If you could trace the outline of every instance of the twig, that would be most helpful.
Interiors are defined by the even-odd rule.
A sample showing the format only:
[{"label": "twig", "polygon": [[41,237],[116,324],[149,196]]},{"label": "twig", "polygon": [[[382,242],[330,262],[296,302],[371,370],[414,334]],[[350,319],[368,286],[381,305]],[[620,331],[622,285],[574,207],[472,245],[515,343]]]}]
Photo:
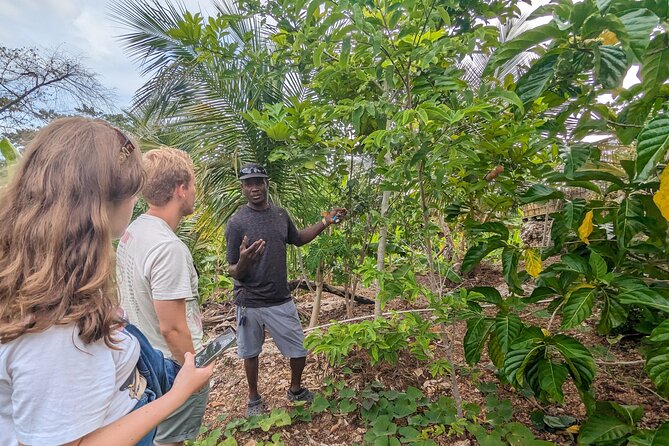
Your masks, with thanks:
[{"label": "twig", "polygon": [[623,361],[616,361],[610,362],[598,360],[596,360],[596,363],[600,365],[609,365],[613,366],[620,365],[636,365],[645,363],[645,360]]}]

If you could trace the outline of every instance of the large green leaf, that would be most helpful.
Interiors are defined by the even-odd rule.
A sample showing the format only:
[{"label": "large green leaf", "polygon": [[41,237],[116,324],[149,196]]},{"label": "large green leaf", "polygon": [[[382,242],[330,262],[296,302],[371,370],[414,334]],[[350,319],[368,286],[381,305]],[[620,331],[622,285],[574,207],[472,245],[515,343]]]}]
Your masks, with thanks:
[{"label": "large green leaf", "polygon": [[570,230],[575,230],[580,222],[582,214],[585,208],[586,201],[578,198],[571,201],[565,202],[562,213],[564,225]]},{"label": "large green leaf", "polygon": [[487,222],[485,223],[480,223],[469,225],[467,229],[472,234],[492,233],[497,234],[504,240],[509,239],[509,231],[507,227],[503,223],[499,222]]},{"label": "large green leaf", "polygon": [[515,92],[524,103],[528,103],[533,101],[539,97],[545,91],[553,77],[558,56],[557,54],[550,54],[545,56],[537,62],[518,80]]},{"label": "large green leaf", "polygon": [[660,88],[669,76],[669,34],[665,32],[654,37],[643,58],[640,71],[640,76],[644,90],[648,96],[655,96],[658,92]]},{"label": "large green leaf", "polygon": [[520,252],[518,248],[506,246],[502,252],[502,258],[503,276],[511,292],[522,295],[523,291],[521,286],[522,284],[518,276],[518,265],[520,257]]},{"label": "large green leaf", "polygon": [[619,295],[619,299],[621,303],[626,304],[641,305],[660,310],[665,312],[669,312],[669,300],[657,291],[646,286],[645,288],[639,288],[626,290]]},{"label": "large green leaf", "polygon": [[521,320],[517,315],[509,314],[503,314],[497,316],[492,327],[489,343],[489,352],[490,358],[498,368],[502,368],[504,363],[506,354],[509,350],[510,346],[516,339],[523,329],[523,324]]},{"label": "large green leaf", "polygon": [[567,254],[561,257],[560,263],[556,264],[554,268],[558,270],[567,270],[576,272],[588,276],[590,273],[589,263],[582,257],[576,254]]},{"label": "large green leaf", "polygon": [[[543,335],[538,327],[533,327],[524,332],[519,341],[513,344],[512,348],[507,354],[504,359],[504,374],[511,383],[517,387],[522,387],[525,381],[526,373],[528,370],[536,367],[536,362],[546,354],[546,346],[543,341]],[[532,375],[536,379],[539,375],[536,373]]]},{"label": "large green leaf", "polygon": [[578,445],[594,445],[621,439],[633,432],[634,427],[627,424],[617,418],[606,415],[593,415],[580,428],[578,440]]},{"label": "large green leaf", "polygon": [[659,18],[652,12],[644,8],[639,8],[631,11],[619,17],[624,25],[630,40],[630,47],[638,59],[641,60],[650,42],[650,35],[659,22]]},{"label": "large green leaf", "polygon": [[534,184],[520,197],[519,201],[523,204],[529,204],[529,203],[545,201],[556,198],[564,198],[564,193],[560,191],[541,184]]},{"label": "large green leaf", "polygon": [[493,55],[489,61],[483,73],[484,76],[492,73],[494,69],[502,65],[528,49],[548,40],[562,36],[564,32],[559,30],[554,22],[553,22],[533,28],[521,34],[515,38],[507,42],[498,49]]},{"label": "large green leaf", "polygon": [[636,234],[642,231],[645,225],[643,221],[644,213],[643,204],[639,201],[637,196],[633,195],[623,199],[616,213],[614,224],[614,230],[617,237],[619,246],[624,249]]},{"label": "large green leaf", "polygon": [[602,14],[606,12],[606,11],[609,7],[612,1],[613,0],[596,0],[596,4],[599,10]]},{"label": "large green leaf", "polygon": [[595,376],[596,368],[595,362],[589,350],[574,338],[564,335],[556,335],[549,341],[561,354],[577,387],[582,390],[588,390]]},{"label": "large green leaf", "polygon": [[[500,293],[496,288],[488,286],[481,286],[469,289],[469,296],[475,296],[475,300],[491,303],[499,307],[503,307],[503,299]],[[481,296],[481,297],[476,296],[477,294]]]},{"label": "large green leaf", "polygon": [[636,151],[637,151],[637,157],[635,165],[636,174],[635,179],[638,181],[645,181],[654,173],[658,163],[663,159],[669,147],[669,113],[658,114],[653,120],[652,119],[639,135]]},{"label": "large green leaf", "polygon": [[630,437],[629,438],[628,446],[669,446],[669,421],[660,426],[657,430],[645,430],[637,433]]},{"label": "large green leaf", "polygon": [[492,97],[496,97],[502,99],[508,103],[515,106],[519,109],[521,114],[524,114],[524,107],[522,102],[515,92],[501,89],[495,89],[488,94]]},{"label": "large green leaf", "polygon": [[568,370],[564,365],[555,363],[542,357],[538,365],[539,382],[540,388],[544,391],[555,401],[559,403],[563,403],[564,393],[563,395],[562,387],[568,375]]},{"label": "large green leaf", "polygon": [[595,63],[595,76],[596,82],[600,84],[606,89],[610,89],[618,87],[621,85],[629,66],[625,51],[618,47],[610,45],[603,45],[595,49],[596,62]]},{"label": "large green leaf", "polygon": [[565,163],[564,172],[566,178],[572,180],[576,179],[574,177],[576,170],[580,168],[588,159],[592,151],[592,146],[588,144],[577,144],[569,147],[564,151],[563,158]]},{"label": "large green leaf", "polygon": [[645,368],[647,373],[660,393],[665,396],[669,394],[669,319],[664,321],[653,330],[647,340],[650,347],[646,353],[646,364]]},{"label": "large green leaf", "polygon": [[465,255],[461,267],[461,272],[466,273],[470,271],[481,262],[481,260],[494,250],[505,247],[506,243],[498,239],[485,242],[482,242],[469,249]]},{"label": "large green leaf", "polygon": [[648,100],[644,97],[636,101],[632,102],[623,109],[618,116],[617,120],[621,125],[615,126],[616,130],[616,134],[622,144],[627,145],[631,144],[641,131],[652,107],[653,101]]},{"label": "large green leaf", "polygon": [[597,288],[579,288],[569,295],[563,309],[563,315],[562,328],[568,329],[578,325],[592,314],[592,310],[597,296]]},{"label": "large green leaf", "polygon": [[487,340],[494,322],[494,319],[481,316],[481,317],[467,320],[467,331],[464,337],[463,342],[465,357],[466,362],[470,365],[477,364],[480,360],[481,355],[484,345]]},{"label": "large green leaf", "polygon": [[589,265],[592,273],[595,279],[602,280],[608,271],[608,267],[605,260],[595,251],[592,251],[589,260]]},{"label": "large green leaf", "polygon": [[601,297],[603,303],[601,315],[597,325],[597,329],[600,334],[608,334],[613,329],[623,324],[627,320],[628,314],[628,310],[622,306],[618,299],[618,296],[606,290],[604,290]]}]

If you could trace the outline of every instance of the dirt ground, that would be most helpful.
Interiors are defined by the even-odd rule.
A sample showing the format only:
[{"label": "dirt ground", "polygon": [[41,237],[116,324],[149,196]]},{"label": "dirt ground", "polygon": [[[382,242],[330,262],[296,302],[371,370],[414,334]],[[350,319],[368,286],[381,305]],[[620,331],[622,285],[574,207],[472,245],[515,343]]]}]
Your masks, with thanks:
[{"label": "dirt ground", "polygon": [[[645,414],[640,427],[653,428],[669,419],[669,403],[654,393],[652,384],[643,371],[642,357],[637,350],[637,340],[625,338],[621,340],[608,340],[596,334],[594,325],[583,325],[570,333],[586,346],[593,348],[598,367],[594,388],[597,399],[644,406]],[[514,410],[514,419],[532,429],[537,437],[558,444],[574,444],[570,434],[560,431],[552,433],[535,431],[530,416],[532,412],[539,409],[550,415],[569,415],[580,421],[585,418],[585,410],[570,380],[565,386],[565,401],[563,405],[543,406],[533,398],[522,395],[509,386],[502,385],[494,374],[494,367],[484,354],[480,363],[473,369],[466,365],[461,343],[466,329],[464,322],[457,325],[456,356],[459,389],[464,401],[477,403],[485,408],[485,394],[478,389],[481,382],[495,383],[497,399],[510,399]],[[253,446],[260,440],[267,441],[273,432],[281,432],[281,438],[287,446],[320,445],[334,446],[361,443],[365,430],[361,421],[351,415],[341,416],[325,413],[314,417],[311,422],[301,422],[266,433],[258,431],[237,434],[236,438],[240,445]],[[205,418],[205,425],[210,428],[222,427],[232,419],[244,417],[247,399],[245,378],[241,361],[236,358],[236,352],[230,350],[218,364],[212,381],[210,401]],[[449,378],[432,379],[425,363],[420,363],[409,355],[404,355],[399,362],[400,366],[378,365],[374,367],[368,366],[346,380],[350,386],[358,389],[375,380],[394,390],[403,390],[410,386],[420,388],[430,399],[451,395]],[[259,389],[269,408],[288,408],[290,404],[285,397],[290,375],[288,361],[282,357],[272,342],[268,340],[260,357]],[[204,312],[207,334],[212,335],[234,324],[232,304],[212,304]],[[303,379],[304,385],[315,391],[322,389],[325,376],[331,372],[323,358],[311,355]],[[346,318],[344,298],[324,293],[319,325]],[[483,266],[463,285],[467,287],[479,285],[495,286],[504,294],[506,290],[499,270],[490,266]],[[397,300],[389,303],[387,310],[406,310],[427,308],[427,302],[421,300],[411,303]],[[300,314],[310,315],[313,293],[300,292],[296,297]],[[526,315],[540,325],[546,326],[548,320],[540,305],[528,309]],[[468,445],[477,443],[468,437],[450,438],[444,436],[436,441],[441,445]],[[366,316],[373,313],[373,305],[361,305],[355,304],[354,317]],[[373,298],[375,289],[361,289],[358,294]],[[436,347],[436,355],[445,350]]]}]

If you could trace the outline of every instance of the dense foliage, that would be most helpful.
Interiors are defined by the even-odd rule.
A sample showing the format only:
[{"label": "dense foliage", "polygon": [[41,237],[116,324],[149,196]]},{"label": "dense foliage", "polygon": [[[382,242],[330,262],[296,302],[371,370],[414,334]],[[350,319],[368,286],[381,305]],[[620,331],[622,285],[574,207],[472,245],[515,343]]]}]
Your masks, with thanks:
[{"label": "dense foliage", "polygon": [[[565,381],[572,380],[592,416],[584,427],[579,443],[655,444],[667,435],[634,430],[640,414],[633,408],[597,401],[590,388],[597,372],[591,351],[568,332],[592,319],[601,335],[630,331],[644,335],[645,369],[660,395],[669,395],[669,281],[667,234],[669,173],[663,173],[669,141],[669,7],[666,0],[557,0],[530,13],[525,4],[510,0],[242,1],[234,7],[218,3],[218,15],[207,18],[177,8],[127,0],[115,10],[118,20],[129,29],[123,41],[154,77],[137,95],[136,117],[147,139],[167,139],[193,152],[201,171],[202,204],[193,228],[195,238],[220,242],[220,227],[241,200],[233,173],[242,161],[256,160],[269,166],[274,201],[288,207],[300,223],[315,222],[323,209],[341,202],[353,212],[342,233],[327,235],[307,249],[295,270],[329,271],[354,292],[358,280],[379,284],[377,314],[389,299],[426,297],[434,311],[429,323],[441,328],[437,337],[418,318],[338,326],[312,336],[308,343],[335,364],[356,348],[370,351],[372,361],[395,361],[395,349],[409,349],[422,360],[431,361],[429,345],[438,337],[448,349],[455,322],[466,318],[465,359],[473,367],[486,350],[502,381],[532,392],[540,401],[563,403]],[[486,287],[447,293],[445,286],[472,272],[488,255],[500,260],[509,294]],[[519,237],[524,205],[552,203],[550,244],[530,245]],[[521,316],[529,304],[543,304],[552,316],[538,327]],[[435,375],[457,374],[454,364],[437,364]],[[628,86],[623,79],[636,71],[641,81]],[[415,280],[419,274],[428,278],[426,286]],[[463,415],[457,394],[458,417]]]}]

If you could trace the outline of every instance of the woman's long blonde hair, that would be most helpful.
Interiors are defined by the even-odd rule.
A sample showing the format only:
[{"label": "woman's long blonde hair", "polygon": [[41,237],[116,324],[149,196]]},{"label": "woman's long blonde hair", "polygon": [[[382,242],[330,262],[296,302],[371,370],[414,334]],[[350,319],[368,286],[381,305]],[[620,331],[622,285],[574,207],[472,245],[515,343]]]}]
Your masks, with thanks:
[{"label": "woman's long blonde hair", "polygon": [[77,324],[82,342],[88,343],[103,339],[111,347],[114,342],[112,334],[117,322],[115,292],[112,281],[113,252],[109,211],[120,201],[130,198],[140,190],[144,177],[139,150],[122,132],[104,121],[73,117],[57,120],[39,131],[27,147],[17,172],[0,197],[0,343],[7,343],[27,333],[41,332],[55,325]]}]

